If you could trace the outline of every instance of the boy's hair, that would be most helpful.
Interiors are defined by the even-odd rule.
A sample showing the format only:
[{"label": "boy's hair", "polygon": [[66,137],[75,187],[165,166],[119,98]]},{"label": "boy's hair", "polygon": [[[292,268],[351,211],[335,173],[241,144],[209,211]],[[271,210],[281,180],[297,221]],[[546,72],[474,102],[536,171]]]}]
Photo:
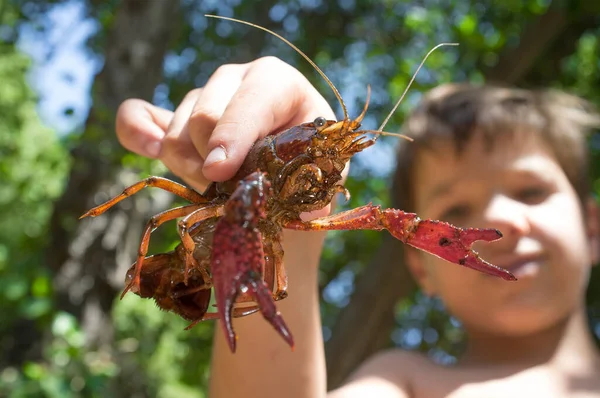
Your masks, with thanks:
[{"label": "boy's hair", "polygon": [[393,207],[415,212],[415,205],[412,193],[414,184],[419,182],[413,180],[416,155],[418,151],[429,148],[439,142],[452,142],[458,157],[475,134],[482,134],[487,149],[491,150],[497,138],[521,139],[533,135],[549,146],[583,204],[591,194],[587,134],[600,126],[600,117],[589,103],[578,97],[556,90],[529,90],[488,85],[450,84],[431,90],[405,121],[402,133],[413,138],[415,142],[404,142],[400,144],[392,194]]}]

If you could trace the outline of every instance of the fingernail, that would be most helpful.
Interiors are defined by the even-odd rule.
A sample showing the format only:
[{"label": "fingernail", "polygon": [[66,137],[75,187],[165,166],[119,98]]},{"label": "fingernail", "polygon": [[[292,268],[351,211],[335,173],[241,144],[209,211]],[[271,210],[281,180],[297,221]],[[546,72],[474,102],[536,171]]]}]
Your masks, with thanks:
[{"label": "fingernail", "polygon": [[221,146],[219,146],[215,148],[210,152],[205,160],[204,166],[209,167],[214,164],[219,163],[225,160],[226,160],[227,157],[225,149]]},{"label": "fingernail", "polygon": [[146,145],[145,149],[147,156],[154,158],[156,158],[159,156],[161,148],[161,142],[159,141],[154,141],[147,144]]}]

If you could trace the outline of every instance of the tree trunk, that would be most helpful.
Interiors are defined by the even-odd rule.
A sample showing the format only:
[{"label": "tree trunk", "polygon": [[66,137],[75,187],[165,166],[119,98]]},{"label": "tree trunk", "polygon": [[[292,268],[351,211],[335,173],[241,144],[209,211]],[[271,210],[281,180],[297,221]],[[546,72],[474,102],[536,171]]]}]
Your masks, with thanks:
[{"label": "tree trunk", "polygon": [[54,274],[54,284],[57,300],[57,308],[75,315],[80,321],[90,344],[94,346],[110,342],[112,337],[110,315],[113,300],[123,285],[125,270],[131,265],[141,234],[141,229],[151,210],[143,198],[133,198],[101,218],[78,221],[78,217],[85,211],[110,195],[120,193],[124,186],[135,181],[137,176],[131,171],[123,170],[120,162],[124,151],[118,142],[114,130],[114,121],[118,106],[125,99],[134,97],[151,100],[155,89],[162,79],[163,61],[178,20],[178,1],[160,1],[126,0],[121,3],[108,34],[104,52],[105,62],[103,70],[96,76],[93,87],[93,104],[83,135],[72,152],[73,164],[64,195],[56,202],[50,225],[51,242],[46,259]]}]

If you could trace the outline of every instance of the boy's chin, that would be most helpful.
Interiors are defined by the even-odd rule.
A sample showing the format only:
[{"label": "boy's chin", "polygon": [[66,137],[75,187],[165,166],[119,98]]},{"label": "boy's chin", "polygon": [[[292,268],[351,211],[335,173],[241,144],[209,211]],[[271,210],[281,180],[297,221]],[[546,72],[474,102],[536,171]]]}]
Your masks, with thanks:
[{"label": "boy's chin", "polygon": [[515,338],[531,336],[547,331],[555,326],[563,324],[572,312],[570,311],[559,311],[555,308],[551,308],[541,303],[537,305],[532,304],[516,304],[491,310],[494,314],[493,318],[489,318],[484,322],[475,320],[472,325],[481,331],[485,330],[491,334],[502,335]]}]

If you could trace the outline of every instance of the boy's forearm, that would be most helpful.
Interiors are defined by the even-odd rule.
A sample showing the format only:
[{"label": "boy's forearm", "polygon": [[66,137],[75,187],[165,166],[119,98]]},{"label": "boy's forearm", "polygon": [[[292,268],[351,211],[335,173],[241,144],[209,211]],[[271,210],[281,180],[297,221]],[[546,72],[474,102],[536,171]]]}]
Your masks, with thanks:
[{"label": "boy's forearm", "polygon": [[324,396],[326,391],[326,377],[318,292],[318,265],[325,236],[325,233],[284,231],[285,267],[289,278],[288,297],[276,303],[293,335],[296,349],[292,352],[290,348],[263,317],[257,313],[247,317],[234,319],[234,327],[239,338],[236,353],[231,354],[219,324],[215,324],[215,338],[211,374],[210,397],[254,396],[269,397],[315,397]]}]

